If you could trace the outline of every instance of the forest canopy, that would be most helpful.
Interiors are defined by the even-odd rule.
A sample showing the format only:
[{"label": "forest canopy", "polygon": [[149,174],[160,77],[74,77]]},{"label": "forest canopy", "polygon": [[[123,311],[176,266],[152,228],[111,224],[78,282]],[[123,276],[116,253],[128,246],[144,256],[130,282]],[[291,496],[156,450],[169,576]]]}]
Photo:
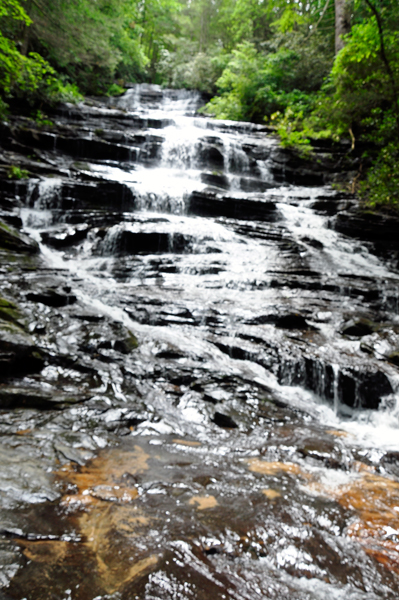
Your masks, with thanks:
[{"label": "forest canopy", "polygon": [[371,203],[397,204],[399,184],[399,8],[397,0],[218,0],[44,0],[0,0],[0,112],[4,115],[9,107],[24,103],[34,110],[65,100],[79,99],[81,94],[110,95],[121,93],[126,83],[147,81],[169,86],[197,89],[208,95],[207,113],[222,119],[247,120],[272,125],[279,134],[283,144],[293,146],[306,154],[315,138],[350,139],[352,150],[365,147],[361,162],[368,174],[360,189]]}]

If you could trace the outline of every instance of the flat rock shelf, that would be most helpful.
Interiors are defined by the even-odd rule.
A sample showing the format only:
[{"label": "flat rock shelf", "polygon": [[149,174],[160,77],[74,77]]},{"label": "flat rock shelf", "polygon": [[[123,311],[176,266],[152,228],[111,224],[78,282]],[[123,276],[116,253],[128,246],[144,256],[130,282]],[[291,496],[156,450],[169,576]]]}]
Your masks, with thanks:
[{"label": "flat rock shelf", "polygon": [[[336,191],[332,184],[353,167],[346,145],[314,148],[314,159],[306,160],[283,148],[265,126],[206,119],[197,113],[204,100],[200,94],[141,84],[132,87],[119,99],[60,106],[51,117],[54,125],[41,128],[22,116],[1,124],[0,194],[0,600],[397,600],[399,593],[399,332],[397,216],[363,212],[354,196]],[[29,172],[27,179],[13,180],[8,177],[16,164]]]}]

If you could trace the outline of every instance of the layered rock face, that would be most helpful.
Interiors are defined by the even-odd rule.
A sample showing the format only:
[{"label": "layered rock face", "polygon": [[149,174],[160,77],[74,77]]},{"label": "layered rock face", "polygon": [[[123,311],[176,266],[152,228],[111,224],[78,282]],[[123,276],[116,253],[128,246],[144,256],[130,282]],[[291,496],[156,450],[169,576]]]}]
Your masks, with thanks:
[{"label": "layered rock face", "polygon": [[[343,589],[349,598],[390,598],[398,588],[398,552],[385,536],[388,521],[369,520],[356,503],[359,478],[363,477],[371,513],[381,504],[392,515],[398,471],[395,438],[399,345],[396,216],[364,213],[353,196],[337,192],[329,185],[355,166],[345,145],[315,149],[315,158],[308,162],[281,148],[267,127],[205,119],[196,112],[202,101],[200,94],[135,85],[119,100],[60,107],[51,116],[54,126],[40,128],[27,119],[15,118],[1,125],[0,188],[0,390],[3,504],[0,560],[5,598],[148,598],[286,598],[289,593],[299,599],[337,597]],[[376,492],[385,486],[391,490],[389,498]],[[353,504],[345,503],[345,488]]]}]

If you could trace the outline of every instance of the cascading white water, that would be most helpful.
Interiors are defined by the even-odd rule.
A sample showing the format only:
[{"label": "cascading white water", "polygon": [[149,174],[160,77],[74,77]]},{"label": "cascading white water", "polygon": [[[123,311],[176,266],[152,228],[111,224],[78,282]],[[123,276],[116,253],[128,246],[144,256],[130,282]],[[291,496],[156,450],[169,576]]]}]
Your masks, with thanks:
[{"label": "cascading white water", "polygon": [[[322,282],[335,281],[340,274],[359,276],[366,275],[396,285],[398,278],[363,246],[354,244],[328,228],[326,217],[315,214],[311,207],[316,197],[329,192],[325,189],[275,185],[265,193],[240,191],[238,178],[242,175],[272,185],[267,154],[276,142],[250,127],[242,134],[243,128],[230,123],[217,124],[191,114],[199,104],[199,95],[186,92],[164,94],[161,89],[141,85],[130,90],[117,104],[129,113],[139,112],[147,118],[171,118],[175,124],[147,133],[163,138],[159,163],[149,166],[138,164],[131,168],[97,162],[89,164],[90,172],[107,180],[123,183],[133,191],[137,217],[132,224],[114,225],[102,240],[93,241],[90,237],[82,244],[80,251],[62,264],[88,282],[101,302],[95,301],[97,309],[114,314],[120,320],[121,308],[117,306],[117,293],[137,284],[146,286],[150,294],[165,293],[170,300],[218,311],[228,325],[227,335],[236,336],[248,329],[241,321],[279,304],[295,311],[304,306],[297,290],[273,285],[274,274],[291,268],[282,249],[275,244],[269,229],[244,236],[240,232],[246,221],[232,223],[222,217],[219,223],[198,217],[184,216],[187,200],[193,191],[202,192],[208,188],[203,173],[208,172],[216,178],[223,172],[230,189],[210,188],[216,197],[224,195],[261,201],[278,199],[277,209],[282,217],[279,234],[298,244],[297,262],[318,272]],[[365,442],[398,447],[397,432],[399,425],[396,399],[380,411],[363,411],[350,422],[337,416],[337,397],[338,358],[343,353],[348,356],[359,348],[358,340],[335,339],[334,327],[338,324],[333,319],[319,318],[316,326],[330,343],[326,359],[333,364],[334,386],[333,408],[326,406],[308,392],[283,386],[296,380],[288,374],[289,362],[286,367],[286,379],[278,384],[275,376],[259,365],[250,365],[247,361],[235,360],[210,350],[217,369],[230,369],[234,372],[251,372],[289,402],[318,414],[320,419],[348,429]],[[104,279],[104,269],[118,262],[112,255],[117,250],[121,235],[169,235],[166,250],[175,255],[174,236],[179,235],[191,248],[183,248],[176,258],[176,270],[154,278],[149,272],[148,258],[141,258],[137,273],[133,271],[123,284],[114,279],[111,273]],[[44,228],[51,223],[50,209],[57,205],[60,183],[57,179],[39,182],[36,192],[39,199],[21,212],[26,228]],[[192,331],[170,330],[169,341],[177,347],[186,346],[192,335]],[[314,391],[322,389],[323,369],[313,369]],[[157,337],[161,332],[149,325],[135,324],[136,329]],[[46,249],[47,258],[53,256],[59,268],[64,253]],[[385,364],[384,370],[396,389],[396,370]],[[262,335],[281,336],[272,325],[263,325]],[[351,313],[351,299],[344,297],[340,309]],[[256,148],[258,158],[250,159],[244,145]],[[89,303],[90,291],[75,289]],[[329,314],[320,303],[317,314]],[[323,359],[325,348],[321,346],[318,356]],[[208,345],[207,334],[201,344]],[[109,290],[109,281],[113,281],[113,289]]]},{"label": "cascading white water", "polygon": [[[40,600],[49,594],[74,600],[142,598],[280,600],[395,600],[399,586],[399,506],[399,446],[397,272],[369,251],[368,245],[336,233],[331,215],[354,200],[325,186],[288,185],[283,179],[287,155],[262,126],[209,120],[194,114],[201,100],[197,93],[163,90],[158,86],[138,85],[109,107],[80,105],[75,114],[84,124],[81,149],[74,153],[46,157],[62,167],[61,175],[18,184],[24,228],[39,243],[41,254],[21,255],[5,276],[28,320],[29,342],[44,358],[38,369],[0,385],[2,407],[1,510],[6,519],[0,538],[0,565],[19,564],[4,580],[7,597]],[[309,181],[309,171],[291,172],[289,180]]]}]

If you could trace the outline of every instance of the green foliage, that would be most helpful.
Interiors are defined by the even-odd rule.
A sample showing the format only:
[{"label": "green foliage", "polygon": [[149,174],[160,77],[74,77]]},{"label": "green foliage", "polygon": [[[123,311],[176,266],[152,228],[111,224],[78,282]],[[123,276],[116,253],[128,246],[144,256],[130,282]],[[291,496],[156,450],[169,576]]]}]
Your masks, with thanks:
[{"label": "green foliage", "polygon": [[295,90],[285,95],[285,99],[287,107],[283,113],[278,112],[273,114],[267,121],[276,125],[277,131],[280,137],[281,142],[284,147],[289,147],[296,148],[302,156],[310,155],[311,151],[310,136],[314,137],[314,132],[307,124],[306,115],[309,115],[314,105],[314,96]]},{"label": "green foliage", "polygon": [[381,205],[399,206],[399,144],[396,142],[392,142],[385,147],[381,149],[372,167],[368,172],[366,180],[361,184],[360,193],[370,206],[375,207]]},{"label": "green foliage", "polygon": [[17,21],[21,21],[26,24],[30,24],[32,22],[21,5],[17,0],[2,0],[2,2],[0,5],[0,18],[4,18],[7,17]]},{"label": "green foliage", "polygon": [[8,112],[8,105],[0,96],[0,120],[4,120],[7,118]]},{"label": "green foliage", "polygon": [[[109,2],[102,0],[94,3],[87,0],[68,2],[64,0],[38,0],[30,4],[29,12],[33,22],[30,33],[29,46],[36,49],[61,71],[74,81],[85,91],[94,92],[103,79],[107,80],[107,88],[110,83],[121,56],[120,51],[111,44],[112,36],[116,33],[115,22],[120,20],[120,1]],[[117,16],[113,17],[109,10],[114,9]]]},{"label": "green foliage", "polygon": [[352,28],[345,41],[344,47],[334,58],[334,2],[327,6],[323,0],[310,0],[307,4],[293,0],[270,0],[266,3],[258,3],[251,0],[222,0],[219,18],[228,34],[229,42],[225,44],[224,69],[216,83],[218,94],[207,104],[206,111],[218,118],[240,120],[265,121],[276,129],[284,146],[292,146],[305,155],[311,151],[311,138],[350,138],[354,150],[360,142],[370,145],[369,156],[364,157],[363,163],[372,165],[369,170],[365,169],[360,190],[364,198],[372,205],[384,204],[397,205],[399,193],[399,74],[399,9],[396,0],[354,0],[352,8]]},{"label": "green foliage", "polygon": [[[389,0],[383,6],[373,0],[380,22],[371,11],[367,12],[368,4],[358,1],[358,22],[354,24],[345,46],[336,57],[331,73],[331,78],[325,86],[316,108],[308,121],[315,129],[322,128],[331,131],[334,137],[351,137],[354,148],[359,141],[370,145],[372,166],[366,173],[359,190],[364,199],[373,206],[382,204],[397,205],[399,194],[399,147],[397,141],[399,133],[399,114],[397,81],[399,77],[399,12],[394,3]],[[370,161],[370,156],[365,156],[366,163]]]},{"label": "green foliage", "polygon": [[0,84],[4,96],[8,94],[14,95],[15,90],[44,96],[51,101],[61,97],[72,100],[77,96],[77,85],[85,92],[106,94],[115,77],[134,79],[142,77],[148,60],[142,46],[143,29],[137,23],[140,19],[140,4],[126,0],[98,0],[94,3],[89,0],[37,0],[23,3],[16,0],[2,0],[0,11]]},{"label": "green foliage", "polygon": [[281,116],[289,106],[298,119],[299,114],[303,116],[309,112],[313,105],[310,93],[318,89],[331,63],[331,57],[321,59],[319,55],[320,48],[323,47],[323,41],[315,35],[306,48],[302,34],[291,34],[288,38],[280,35],[273,51],[267,53],[258,51],[254,43],[246,42],[238,45],[232,53],[227,65],[216,84],[220,94],[208,104],[207,111],[219,118],[227,119],[263,121],[265,117],[269,118],[277,113]]},{"label": "green foliage", "polygon": [[106,92],[107,97],[108,96],[119,96],[121,95],[126,91],[123,87],[116,83],[112,83],[108,88]]},{"label": "green foliage", "polygon": [[216,82],[220,76],[227,61],[227,57],[221,53],[220,48],[216,47],[209,49],[208,52],[197,52],[198,45],[194,41],[182,39],[180,40],[175,39],[175,51],[164,50],[158,66],[158,72],[161,76],[164,84],[170,87],[194,89],[211,94],[215,94],[217,90],[216,86]]},{"label": "green foliage", "polygon": [[[25,56],[18,49],[16,41],[5,36],[0,31],[0,91],[1,97],[0,113],[5,116],[8,98],[22,98],[32,105],[39,102],[53,103],[62,100],[73,100],[79,97],[76,86],[63,84],[57,76],[56,72],[44,58],[37,53],[32,52]],[[5,0],[0,10],[0,23],[5,25],[2,29],[12,30],[11,25],[16,22],[21,22],[25,27],[31,25],[31,20],[22,7],[16,0]]]},{"label": "green foliage", "polygon": [[36,124],[40,127],[50,127],[50,128],[54,126],[54,124],[41,110],[37,110],[32,113],[32,117]]},{"label": "green foliage", "polygon": [[29,175],[28,171],[17,166],[13,165],[12,165],[8,167],[7,176],[10,179],[18,180],[23,179],[29,177]]},{"label": "green foliage", "polygon": [[[380,55],[380,44],[376,20],[371,19],[353,27],[346,45],[337,56],[331,74],[334,85],[334,93],[328,98],[329,109],[332,116],[331,121],[340,136],[351,127],[362,133],[371,125],[370,117],[375,121],[378,116],[383,117],[383,113],[378,109],[387,109],[392,102],[392,94],[391,83]],[[395,70],[395,76],[399,76],[399,49],[395,40],[395,35],[391,34],[385,38],[389,49],[390,60]]]},{"label": "green foliage", "polygon": [[139,19],[141,30],[140,42],[147,60],[147,68],[153,80],[157,79],[158,64],[161,59],[164,52],[172,49],[173,44],[170,42],[179,31],[178,17],[183,7],[178,0],[144,0],[139,12]]},{"label": "green foliage", "polygon": [[351,0],[351,28],[342,50],[334,58],[334,1],[320,0],[127,0],[0,0],[0,118],[6,118],[8,103],[14,100],[27,102],[35,111],[34,118],[39,126],[52,126],[42,111],[48,105],[63,100],[73,101],[79,99],[78,87],[86,94],[121,95],[126,81],[152,81],[175,87],[194,88],[213,95],[205,110],[218,118],[264,122],[275,127],[283,145],[297,148],[303,155],[310,152],[312,138],[329,137],[336,140],[349,136],[354,147],[360,142],[369,144],[371,149],[365,163],[372,165],[361,186],[362,195],[373,205],[382,203],[396,204],[398,195],[399,81],[399,9],[397,0]]},{"label": "green foliage", "polygon": [[257,97],[258,91],[261,87],[261,82],[259,76],[261,69],[261,59],[254,45],[250,42],[240,43],[233,52],[230,59],[220,78],[217,80],[216,85],[220,91],[220,95],[213,99],[207,106],[207,111],[221,119],[248,120],[259,118],[259,108],[257,105]]}]

